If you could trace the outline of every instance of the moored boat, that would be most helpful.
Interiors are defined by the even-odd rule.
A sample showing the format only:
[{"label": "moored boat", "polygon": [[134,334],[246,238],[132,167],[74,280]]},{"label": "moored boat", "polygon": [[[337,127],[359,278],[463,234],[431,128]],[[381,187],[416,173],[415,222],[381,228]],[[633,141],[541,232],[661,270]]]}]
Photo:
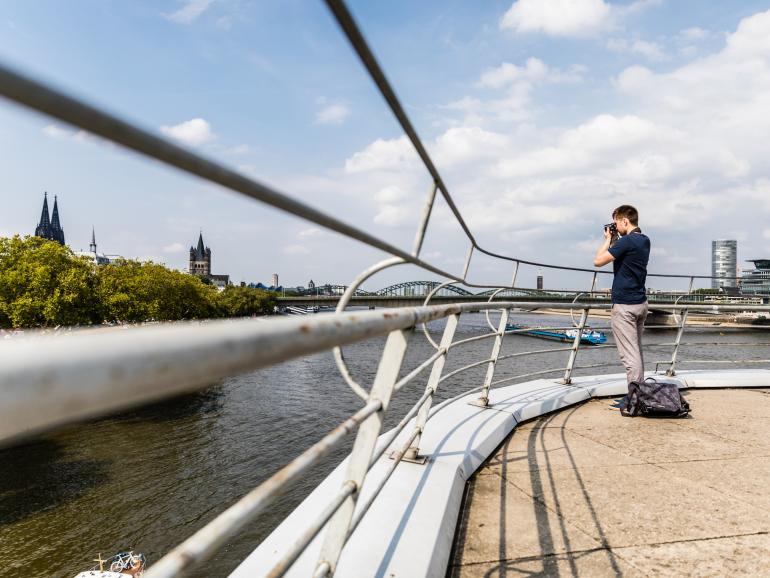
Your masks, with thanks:
[{"label": "moored boat", "polygon": [[101,555],[95,560],[98,564],[90,569],[77,574],[74,578],[138,578],[142,576],[146,567],[146,559],[143,554],[130,551],[120,552],[105,560],[101,559]]},{"label": "moored boat", "polygon": [[[557,330],[539,329],[517,324],[506,324],[506,333],[525,335],[545,339],[561,341],[573,341],[577,334],[578,329],[564,330]],[[605,343],[607,339],[606,335],[602,332],[587,327],[584,328],[580,339],[581,343],[595,345],[599,345]]]}]

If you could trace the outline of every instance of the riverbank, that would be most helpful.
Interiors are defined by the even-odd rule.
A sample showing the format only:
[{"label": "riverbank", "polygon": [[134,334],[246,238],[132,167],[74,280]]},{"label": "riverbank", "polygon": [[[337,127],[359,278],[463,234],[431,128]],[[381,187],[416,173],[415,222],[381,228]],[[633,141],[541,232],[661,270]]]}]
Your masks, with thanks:
[{"label": "riverbank", "polygon": [[[735,316],[727,316],[719,317],[712,315],[705,315],[689,314],[687,320],[686,326],[725,328],[751,330],[769,330],[770,326],[750,323],[744,323],[735,321]],[[610,310],[604,309],[589,309],[588,316],[589,318],[610,320]],[[566,316],[570,315],[563,310],[541,309],[543,310],[527,311],[532,314],[555,315]],[[671,323],[671,328],[675,329],[678,325]],[[668,324],[666,323],[655,323],[657,325]],[[669,318],[673,321],[673,315]]]}]

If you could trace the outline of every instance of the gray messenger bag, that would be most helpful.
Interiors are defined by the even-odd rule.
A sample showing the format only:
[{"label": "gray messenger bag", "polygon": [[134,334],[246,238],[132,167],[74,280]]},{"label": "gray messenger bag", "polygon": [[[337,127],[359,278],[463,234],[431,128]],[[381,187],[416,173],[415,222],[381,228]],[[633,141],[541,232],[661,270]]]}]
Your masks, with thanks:
[{"label": "gray messenger bag", "polygon": [[620,405],[621,415],[628,417],[642,416],[647,417],[662,417],[677,418],[686,416],[691,411],[688,403],[682,398],[677,383],[659,381],[649,376],[643,382],[630,382],[629,387],[629,392]]}]

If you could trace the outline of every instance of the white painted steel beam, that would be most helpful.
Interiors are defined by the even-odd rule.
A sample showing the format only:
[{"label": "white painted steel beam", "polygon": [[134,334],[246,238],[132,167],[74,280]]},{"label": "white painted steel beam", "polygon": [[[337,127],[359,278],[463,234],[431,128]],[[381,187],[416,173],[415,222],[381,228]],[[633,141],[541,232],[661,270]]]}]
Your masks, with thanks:
[{"label": "white painted steel beam", "polygon": [[336,345],[351,343],[442,317],[460,310],[459,306],[436,306],[425,308],[413,308],[287,319],[218,321],[79,331],[59,336],[37,335],[0,342],[0,442],[60,425],[151,402],[166,397],[203,388],[226,376],[234,375],[300,356],[327,350]]}]

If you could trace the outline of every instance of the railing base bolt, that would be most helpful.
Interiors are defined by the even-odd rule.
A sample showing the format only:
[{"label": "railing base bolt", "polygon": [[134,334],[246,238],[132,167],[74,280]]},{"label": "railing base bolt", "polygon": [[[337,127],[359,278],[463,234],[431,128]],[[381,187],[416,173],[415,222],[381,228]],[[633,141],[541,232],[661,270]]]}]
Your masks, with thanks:
[{"label": "railing base bolt", "polygon": [[484,408],[489,407],[489,401],[487,397],[481,397],[477,399],[469,402],[469,405],[471,405]]},{"label": "railing base bolt", "polygon": [[[400,460],[403,461],[422,465],[427,462],[427,456],[420,456],[418,453],[418,448],[410,447]],[[390,459],[395,459],[398,452],[395,451],[390,454]]]}]

